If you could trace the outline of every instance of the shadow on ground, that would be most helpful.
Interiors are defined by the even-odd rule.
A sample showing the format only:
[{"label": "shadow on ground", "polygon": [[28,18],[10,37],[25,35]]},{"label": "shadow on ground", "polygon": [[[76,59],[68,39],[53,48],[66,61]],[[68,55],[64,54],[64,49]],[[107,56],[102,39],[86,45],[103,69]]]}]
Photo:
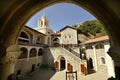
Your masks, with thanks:
[{"label": "shadow on ground", "polygon": [[39,69],[33,72],[26,76],[23,76],[20,78],[16,80],[50,80],[51,77],[55,75],[53,74],[57,73],[55,71],[51,69],[46,69],[43,68]]}]

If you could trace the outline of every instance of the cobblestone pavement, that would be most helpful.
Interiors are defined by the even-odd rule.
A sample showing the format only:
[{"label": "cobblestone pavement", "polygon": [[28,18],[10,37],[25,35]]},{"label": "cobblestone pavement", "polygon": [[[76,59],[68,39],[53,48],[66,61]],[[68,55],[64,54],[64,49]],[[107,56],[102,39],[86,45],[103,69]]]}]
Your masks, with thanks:
[{"label": "cobblestone pavement", "polygon": [[[66,80],[66,76],[64,75],[66,75],[64,69],[63,71],[55,72],[54,70],[46,69],[41,69],[37,70],[31,73],[27,76],[20,77],[22,78],[18,80]],[[107,80],[107,78],[108,78],[106,74],[101,72],[96,72],[98,73],[94,73],[89,75],[83,76],[85,75],[80,75],[78,72],[78,80]],[[73,80],[75,80],[74,78]]]}]

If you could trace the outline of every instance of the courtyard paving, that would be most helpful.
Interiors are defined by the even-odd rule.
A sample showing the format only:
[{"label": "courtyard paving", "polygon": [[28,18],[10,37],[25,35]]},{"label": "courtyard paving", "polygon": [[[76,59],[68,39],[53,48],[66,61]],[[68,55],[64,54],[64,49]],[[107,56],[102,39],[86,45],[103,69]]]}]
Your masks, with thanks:
[{"label": "courtyard paving", "polygon": [[[27,76],[23,76],[18,80],[66,80],[66,73],[63,69],[63,71],[55,72],[54,70],[46,69],[39,69],[31,73]],[[105,73],[99,72],[91,74],[84,76],[85,75],[80,75],[78,72],[78,80],[107,80],[108,77]],[[71,79],[74,80],[76,79]],[[70,78],[69,80],[71,80]]]}]

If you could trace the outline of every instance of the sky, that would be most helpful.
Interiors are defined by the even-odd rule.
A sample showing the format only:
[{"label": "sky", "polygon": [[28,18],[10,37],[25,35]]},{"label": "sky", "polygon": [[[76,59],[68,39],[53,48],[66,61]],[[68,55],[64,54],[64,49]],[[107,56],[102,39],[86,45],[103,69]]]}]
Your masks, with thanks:
[{"label": "sky", "polygon": [[96,18],[91,14],[82,8],[74,4],[68,3],[61,3],[57,4],[47,7],[43,9],[38,12],[32,17],[31,18],[26,24],[28,26],[32,28],[38,27],[37,26],[38,19],[44,15],[46,16],[49,21],[49,28],[53,30],[54,31],[58,31],[62,28],[68,25],[69,26],[76,24],[79,24],[87,20],[95,20]]}]

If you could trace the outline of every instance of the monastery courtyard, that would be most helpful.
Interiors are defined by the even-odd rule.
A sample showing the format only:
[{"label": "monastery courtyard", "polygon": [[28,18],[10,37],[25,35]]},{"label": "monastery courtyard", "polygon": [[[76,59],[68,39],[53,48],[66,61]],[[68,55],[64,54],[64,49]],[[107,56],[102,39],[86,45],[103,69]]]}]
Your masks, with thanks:
[{"label": "monastery courtyard", "polygon": [[[66,80],[66,73],[63,69],[63,71],[55,72],[54,70],[46,69],[39,69],[33,72],[27,76],[22,77],[24,76],[20,77],[20,79],[18,80]],[[95,73],[87,75],[79,75],[79,72],[78,74],[78,78],[77,76],[78,80],[107,80],[108,77],[105,73],[101,72],[97,72],[99,73]],[[71,80],[75,80],[77,79],[73,79]],[[72,79],[67,79],[70,80]]]}]

